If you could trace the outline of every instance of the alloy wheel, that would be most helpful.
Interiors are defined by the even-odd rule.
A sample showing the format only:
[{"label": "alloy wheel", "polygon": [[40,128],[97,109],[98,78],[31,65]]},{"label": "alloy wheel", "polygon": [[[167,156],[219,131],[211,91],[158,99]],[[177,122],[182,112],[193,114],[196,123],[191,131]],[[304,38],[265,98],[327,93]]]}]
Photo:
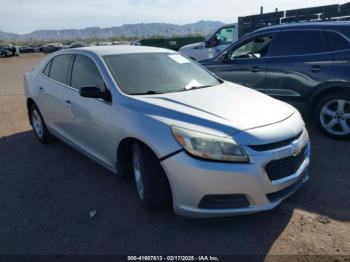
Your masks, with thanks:
[{"label": "alloy wheel", "polygon": [[341,136],[350,134],[350,101],[343,99],[336,99],[328,102],[323,106],[320,112],[320,119],[321,123],[325,130],[331,134]]},{"label": "alloy wheel", "polygon": [[138,153],[136,152],[134,152],[133,157],[133,169],[136,186],[140,199],[144,199],[144,187],[142,178],[143,178],[142,170],[141,165],[140,157]]},{"label": "alloy wheel", "polygon": [[36,134],[39,138],[42,138],[44,133],[43,126],[43,124],[40,116],[37,110],[33,110],[32,113],[32,122],[33,128]]}]

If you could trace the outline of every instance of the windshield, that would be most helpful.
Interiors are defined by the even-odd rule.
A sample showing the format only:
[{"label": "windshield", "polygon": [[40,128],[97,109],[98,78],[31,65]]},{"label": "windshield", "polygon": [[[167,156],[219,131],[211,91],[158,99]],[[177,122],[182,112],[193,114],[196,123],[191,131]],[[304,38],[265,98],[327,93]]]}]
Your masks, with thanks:
[{"label": "windshield", "polygon": [[212,86],[220,84],[219,80],[195,63],[188,59],[176,53],[140,53],[136,54],[125,54],[104,56],[104,59],[113,75],[120,88],[124,93],[132,95],[143,94],[154,94],[184,91],[192,89]]}]

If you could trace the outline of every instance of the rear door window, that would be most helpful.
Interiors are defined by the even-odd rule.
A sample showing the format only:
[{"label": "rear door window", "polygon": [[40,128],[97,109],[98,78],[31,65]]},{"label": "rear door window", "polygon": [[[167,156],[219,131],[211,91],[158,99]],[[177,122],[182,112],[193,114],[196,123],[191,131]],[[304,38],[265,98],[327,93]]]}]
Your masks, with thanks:
[{"label": "rear door window", "polygon": [[279,50],[278,55],[282,56],[297,55],[315,54],[325,52],[325,41],[321,31],[313,30],[297,30],[295,31],[290,31],[280,32],[279,35],[280,39],[279,44]]},{"label": "rear door window", "polygon": [[330,31],[327,31],[323,33],[325,34],[327,41],[327,46],[329,51],[339,51],[343,50],[350,49],[350,42],[338,33]]},{"label": "rear door window", "polygon": [[49,76],[51,64],[52,60],[50,60],[47,64],[43,72],[44,75]]},{"label": "rear door window", "polygon": [[67,82],[68,74],[72,56],[69,54],[65,55],[61,55],[57,56],[52,59],[50,73],[49,77],[54,80],[64,84],[68,83]]}]

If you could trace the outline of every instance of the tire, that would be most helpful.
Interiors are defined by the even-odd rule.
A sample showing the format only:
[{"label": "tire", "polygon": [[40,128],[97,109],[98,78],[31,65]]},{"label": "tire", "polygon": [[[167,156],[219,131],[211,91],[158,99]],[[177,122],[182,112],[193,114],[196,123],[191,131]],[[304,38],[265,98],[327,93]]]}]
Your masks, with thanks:
[{"label": "tire", "polygon": [[29,112],[30,122],[32,126],[33,130],[33,131],[36,137],[41,143],[46,144],[47,144],[53,141],[53,137],[52,136],[49,132],[47,128],[43,118],[38,108],[34,103],[30,108],[30,114]]},{"label": "tire", "polygon": [[135,180],[136,187],[139,199],[141,203],[144,208],[150,210],[154,210],[162,208],[168,206],[171,198],[171,192],[169,184],[166,175],[163,170],[160,164],[159,160],[151,150],[146,146],[139,142],[135,142],[132,147],[132,165],[133,173]]},{"label": "tire", "polygon": [[320,100],[316,108],[314,115],[314,119],[322,131],[328,136],[337,139],[346,139],[350,138],[350,92],[340,92],[327,96]]}]

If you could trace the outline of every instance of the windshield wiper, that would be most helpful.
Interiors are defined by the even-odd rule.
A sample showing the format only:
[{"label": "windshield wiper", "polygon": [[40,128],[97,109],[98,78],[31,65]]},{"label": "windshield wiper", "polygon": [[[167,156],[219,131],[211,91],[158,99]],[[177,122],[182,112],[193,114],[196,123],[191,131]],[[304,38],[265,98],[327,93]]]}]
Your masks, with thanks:
[{"label": "windshield wiper", "polygon": [[150,90],[145,92],[139,93],[129,93],[129,95],[147,95],[160,94],[164,94],[163,92],[152,90]]}]

